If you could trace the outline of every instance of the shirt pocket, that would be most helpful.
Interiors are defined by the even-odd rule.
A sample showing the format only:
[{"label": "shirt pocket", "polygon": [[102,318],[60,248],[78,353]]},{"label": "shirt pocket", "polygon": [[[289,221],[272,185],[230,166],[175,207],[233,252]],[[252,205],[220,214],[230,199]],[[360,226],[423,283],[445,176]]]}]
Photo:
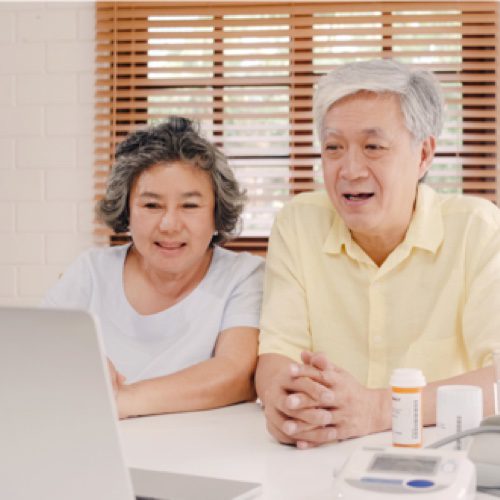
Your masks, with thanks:
[{"label": "shirt pocket", "polygon": [[445,337],[447,338],[431,339],[421,338],[410,344],[409,348],[404,359],[403,367],[414,368],[418,368],[422,370],[428,382],[452,377],[460,374],[467,370],[462,349],[456,337]]}]

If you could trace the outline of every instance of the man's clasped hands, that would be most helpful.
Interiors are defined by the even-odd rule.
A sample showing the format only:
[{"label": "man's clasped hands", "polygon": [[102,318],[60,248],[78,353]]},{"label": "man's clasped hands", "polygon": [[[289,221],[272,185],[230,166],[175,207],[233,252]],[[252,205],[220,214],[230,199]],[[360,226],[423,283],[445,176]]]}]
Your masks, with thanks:
[{"label": "man's clasped hands", "polygon": [[324,354],[305,351],[301,354],[302,364],[290,363],[282,370],[266,393],[263,401],[268,430],[276,439],[283,443],[296,445],[301,450],[329,442],[361,436],[390,429],[391,423],[391,397],[389,389],[369,389],[360,384],[351,374],[330,362]]}]

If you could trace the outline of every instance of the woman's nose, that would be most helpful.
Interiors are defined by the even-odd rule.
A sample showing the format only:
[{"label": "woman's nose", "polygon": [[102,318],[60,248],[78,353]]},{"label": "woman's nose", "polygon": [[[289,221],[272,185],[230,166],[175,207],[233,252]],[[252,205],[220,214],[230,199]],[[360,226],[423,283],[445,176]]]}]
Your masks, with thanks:
[{"label": "woman's nose", "polygon": [[174,211],[165,211],[162,218],[161,218],[159,227],[161,231],[171,231],[176,229],[178,224],[178,218]]}]

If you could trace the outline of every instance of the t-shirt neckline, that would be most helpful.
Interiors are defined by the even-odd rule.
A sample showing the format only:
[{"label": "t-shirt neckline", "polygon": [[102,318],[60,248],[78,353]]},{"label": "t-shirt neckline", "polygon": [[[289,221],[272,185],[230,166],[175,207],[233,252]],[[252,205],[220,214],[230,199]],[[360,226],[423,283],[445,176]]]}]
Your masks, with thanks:
[{"label": "t-shirt neckline", "polygon": [[221,248],[216,245],[213,248],[212,258],[206,273],[200,281],[187,295],[171,306],[161,311],[150,314],[140,314],[130,303],[126,297],[124,283],[124,268],[126,257],[132,245],[132,242],[122,246],[124,247],[122,252],[118,275],[118,280],[121,300],[126,305],[127,309],[135,315],[142,318],[154,318],[160,315],[172,313],[177,309],[186,304],[186,302],[191,301],[199,294],[201,289],[208,278],[210,274],[212,274],[216,259],[218,259]]}]

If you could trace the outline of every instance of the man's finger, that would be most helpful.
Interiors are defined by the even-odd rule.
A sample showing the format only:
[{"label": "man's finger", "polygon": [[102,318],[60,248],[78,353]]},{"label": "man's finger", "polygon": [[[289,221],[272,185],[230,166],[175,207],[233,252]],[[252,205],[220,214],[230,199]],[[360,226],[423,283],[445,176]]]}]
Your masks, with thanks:
[{"label": "man's finger", "polygon": [[301,359],[304,364],[310,364],[310,361],[313,355],[313,352],[305,350],[301,352]]},{"label": "man's finger", "polygon": [[284,407],[291,411],[304,409],[309,408],[313,408],[317,406],[317,402],[306,394],[302,393],[294,393],[287,395],[284,401]]},{"label": "man's finger", "polygon": [[317,427],[323,427],[332,424],[332,412],[324,409],[317,408],[313,409],[299,410],[290,414],[285,422],[293,422],[297,424],[294,428],[290,425],[286,428],[282,427],[284,432],[290,435],[309,429]]},{"label": "man's finger", "polygon": [[309,364],[294,364],[296,363],[290,365],[289,373],[290,377],[294,379],[300,377],[308,377],[318,382],[322,382],[323,378],[322,371],[314,367]]},{"label": "man's finger", "polygon": [[294,438],[289,436],[281,431],[279,428],[274,425],[271,421],[267,420],[267,429],[269,433],[272,436],[281,443],[286,444],[295,444],[296,442]]},{"label": "man's finger", "polygon": [[[333,406],[335,403],[335,397],[333,392],[331,389],[309,377],[304,376],[283,381],[283,389],[288,393],[301,393],[302,395],[299,400],[292,398],[287,401],[296,407]],[[281,404],[283,409],[288,408],[284,400]]]},{"label": "man's finger", "polygon": [[294,439],[298,442],[304,442],[317,445],[335,441],[338,437],[338,433],[336,428],[332,426],[320,428],[315,428],[294,434]]},{"label": "man's finger", "polygon": [[324,371],[333,368],[333,364],[328,360],[327,356],[323,353],[319,352],[320,353],[314,353],[310,358],[310,363],[311,365],[319,370]]}]

